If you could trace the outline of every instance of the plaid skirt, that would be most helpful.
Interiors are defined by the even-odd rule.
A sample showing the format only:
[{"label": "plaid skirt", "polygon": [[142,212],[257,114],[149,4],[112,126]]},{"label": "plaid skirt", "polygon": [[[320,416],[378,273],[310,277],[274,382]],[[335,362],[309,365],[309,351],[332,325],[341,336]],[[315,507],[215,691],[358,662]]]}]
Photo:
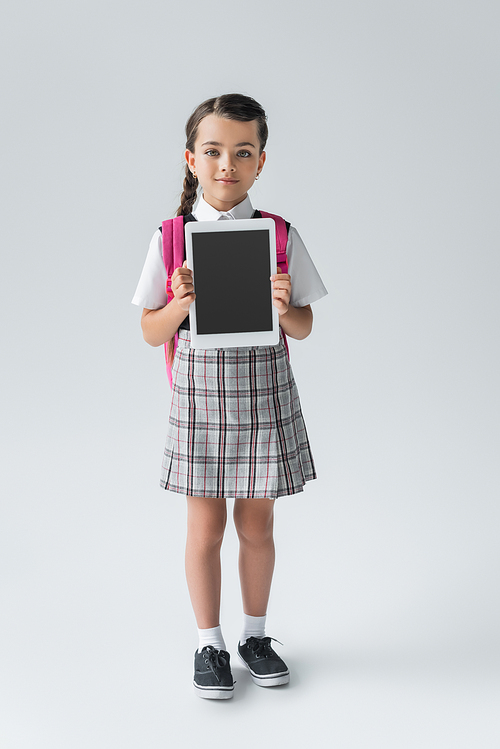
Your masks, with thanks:
[{"label": "plaid skirt", "polygon": [[190,348],[190,332],[181,329],[172,371],[172,400],[160,482],[161,487],[176,493],[193,496],[235,498],[273,498],[290,495],[303,491],[304,483],[317,477],[296,386],[283,340],[276,346],[247,347],[199,350]]}]

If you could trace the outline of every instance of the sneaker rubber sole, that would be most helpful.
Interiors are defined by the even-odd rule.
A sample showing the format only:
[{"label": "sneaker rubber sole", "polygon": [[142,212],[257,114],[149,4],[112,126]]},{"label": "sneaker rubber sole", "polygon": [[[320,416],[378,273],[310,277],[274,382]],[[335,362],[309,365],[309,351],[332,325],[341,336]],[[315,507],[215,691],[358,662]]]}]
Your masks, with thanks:
[{"label": "sneaker rubber sole", "polygon": [[290,675],[289,671],[267,675],[259,675],[254,672],[239,653],[238,654],[241,661],[248,670],[254,683],[260,686],[267,687],[277,686],[289,683],[290,679]]},{"label": "sneaker rubber sole", "polygon": [[229,699],[233,697],[234,691],[234,685],[230,687],[221,687],[209,686],[207,687],[201,686],[193,682],[194,691],[199,697],[209,699]]}]

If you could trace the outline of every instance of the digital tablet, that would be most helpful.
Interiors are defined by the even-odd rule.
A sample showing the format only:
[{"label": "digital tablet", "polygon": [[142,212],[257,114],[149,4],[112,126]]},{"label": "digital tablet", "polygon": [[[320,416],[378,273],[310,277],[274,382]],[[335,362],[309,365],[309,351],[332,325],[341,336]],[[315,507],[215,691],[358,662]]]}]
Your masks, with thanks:
[{"label": "digital tablet", "polygon": [[276,345],[279,340],[279,318],[277,310],[272,303],[272,284],[270,277],[277,270],[275,226],[273,219],[253,219],[188,222],[185,226],[185,238],[187,265],[193,272],[193,279],[196,298],[190,307],[191,347],[196,348],[216,348],[269,345]]}]

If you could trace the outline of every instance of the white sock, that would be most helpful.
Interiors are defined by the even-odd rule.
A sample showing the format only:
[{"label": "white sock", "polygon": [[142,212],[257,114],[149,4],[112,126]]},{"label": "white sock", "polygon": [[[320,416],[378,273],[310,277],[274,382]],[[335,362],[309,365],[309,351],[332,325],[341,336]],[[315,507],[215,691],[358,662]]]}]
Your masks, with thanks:
[{"label": "white sock", "polygon": [[220,625],[216,626],[218,627],[203,629],[198,629],[199,641],[198,652],[201,652],[202,648],[208,645],[210,645],[218,649],[226,650],[226,648]]},{"label": "white sock", "polygon": [[244,645],[248,638],[252,636],[261,638],[265,636],[266,615],[258,617],[248,615],[244,613],[243,616],[243,630],[240,639],[240,644]]}]

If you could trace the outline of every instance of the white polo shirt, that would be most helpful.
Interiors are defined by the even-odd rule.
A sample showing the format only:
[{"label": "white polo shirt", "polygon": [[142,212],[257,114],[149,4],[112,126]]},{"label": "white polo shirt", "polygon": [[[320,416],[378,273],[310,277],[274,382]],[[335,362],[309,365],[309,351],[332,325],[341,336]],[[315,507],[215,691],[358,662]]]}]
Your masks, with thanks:
[{"label": "white polo shirt", "polygon": [[[290,226],[286,251],[292,287],[290,303],[296,307],[302,307],[317,301],[328,293],[296,229]],[[162,237],[161,231],[157,230],[152,237],[144,266],[132,303],[148,309],[162,309],[167,303],[166,285],[167,275],[163,260]],[[254,209],[248,195],[244,200],[228,212],[220,212],[207,203],[201,195],[192,213],[198,221],[247,219],[253,217]]]}]

